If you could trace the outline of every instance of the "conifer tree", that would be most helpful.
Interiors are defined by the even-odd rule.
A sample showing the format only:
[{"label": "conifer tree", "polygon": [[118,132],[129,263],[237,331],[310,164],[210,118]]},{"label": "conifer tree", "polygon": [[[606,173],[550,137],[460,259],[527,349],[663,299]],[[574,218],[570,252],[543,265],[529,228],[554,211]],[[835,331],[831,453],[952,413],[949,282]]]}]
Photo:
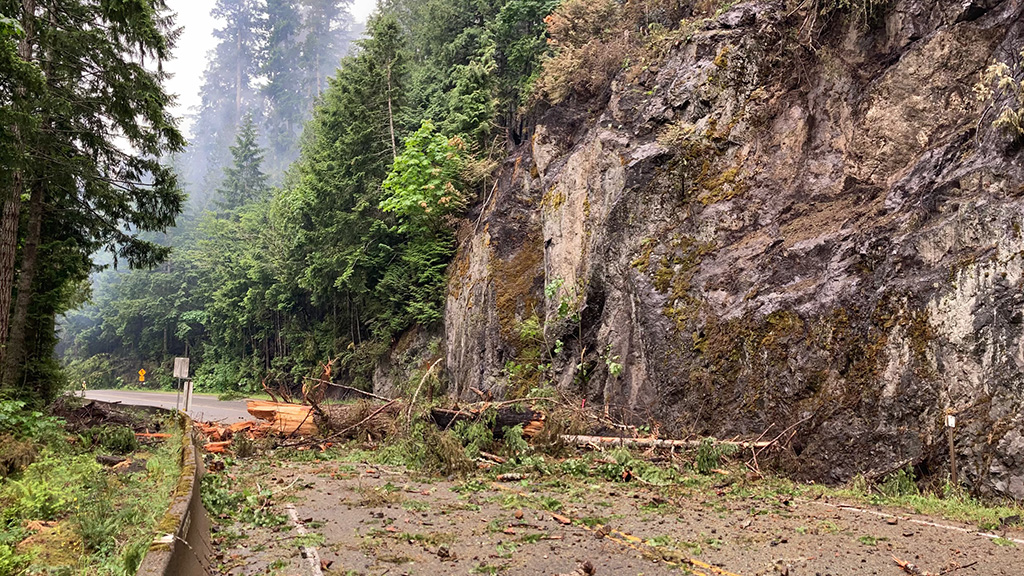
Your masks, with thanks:
[{"label": "conifer tree", "polygon": [[271,172],[280,173],[297,157],[299,136],[302,125],[308,118],[311,110],[311,104],[303,89],[303,73],[299,64],[302,60],[302,18],[299,8],[293,0],[266,0],[266,44],[264,51],[262,72],[268,81],[262,90],[266,103],[266,116],[263,124],[270,151]]},{"label": "conifer tree", "polygon": [[[180,211],[183,198],[173,174],[156,159],[168,152],[179,151],[185,142],[168,113],[171,97],[163,90],[159,63],[168,58],[176,33],[163,0],[114,3],[69,0],[58,4],[4,0],[1,13],[18,19],[21,36],[13,70],[38,69],[42,81],[39,86],[17,88],[0,105],[17,115],[19,111],[30,111],[34,122],[11,126],[17,134],[8,175],[0,178],[4,185],[0,248],[0,307],[14,300],[2,353],[3,387],[26,394],[48,394],[47,383],[27,382],[25,367],[36,357],[52,355],[53,319],[69,302],[57,294],[82,278],[89,268],[88,255],[103,246],[133,266],[151,266],[167,255],[167,249],[139,238],[140,231],[167,229]],[[18,248],[17,268],[13,268],[12,232]],[[33,338],[33,334],[51,329],[48,339]],[[27,215],[21,219],[21,204],[27,204]]]},{"label": "conifer tree", "polygon": [[259,75],[263,57],[265,17],[261,3],[256,0],[217,0],[211,14],[224,20],[224,25],[213,33],[219,42],[211,53],[201,89],[201,104],[195,122],[194,135],[188,150],[186,179],[192,187],[194,202],[204,204],[215,189],[225,167],[230,161],[229,148],[243,117],[248,113],[257,113],[263,108],[254,79]]},{"label": "conifer tree", "polygon": [[327,86],[327,78],[333,74],[353,37],[349,26],[352,20],[349,10],[352,0],[301,0],[304,16],[303,26],[305,38],[302,48],[302,68],[305,72],[305,86],[310,100],[319,96]]},{"label": "conifer tree", "polygon": [[267,177],[261,170],[265,152],[258,146],[256,126],[251,115],[246,115],[238,132],[235,144],[229,148],[234,162],[224,170],[224,179],[218,191],[219,196],[218,205],[227,210],[234,210],[244,205],[264,199],[268,190]]}]

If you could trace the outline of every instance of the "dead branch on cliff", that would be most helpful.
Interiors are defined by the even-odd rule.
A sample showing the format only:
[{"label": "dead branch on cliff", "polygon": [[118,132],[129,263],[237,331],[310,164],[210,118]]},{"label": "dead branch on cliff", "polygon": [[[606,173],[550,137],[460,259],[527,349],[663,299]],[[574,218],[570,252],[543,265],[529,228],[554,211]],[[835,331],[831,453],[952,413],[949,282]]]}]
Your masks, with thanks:
[{"label": "dead branch on cliff", "polygon": [[341,389],[386,402],[393,400],[393,399],[377,395],[373,393],[353,387],[336,383],[331,381],[320,378],[306,377],[302,377],[306,380],[312,381]]}]

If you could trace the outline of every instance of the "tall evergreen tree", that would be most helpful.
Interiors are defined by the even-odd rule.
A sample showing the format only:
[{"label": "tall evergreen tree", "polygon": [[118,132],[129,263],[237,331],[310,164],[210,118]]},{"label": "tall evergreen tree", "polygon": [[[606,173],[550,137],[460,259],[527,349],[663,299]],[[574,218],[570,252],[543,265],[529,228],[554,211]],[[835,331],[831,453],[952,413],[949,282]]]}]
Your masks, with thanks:
[{"label": "tall evergreen tree", "polygon": [[204,207],[220,179],[224,168],[230,161],[229,148],[234,139],[237,129],[246,113],[261,114],[262,103],[256,83],[263,59],[265,25],[263,7],[259,0],[218,0],[210,14],[225,21],[224,25],[213,33],[219,42],[211,53],[201,89],[201,104],[194,125],[194,133],[188,152],[186,178],[193,192],[193,200]]},{"label": "tall evergreen tree", "polygon": [[298,64],[302,59],[302,17],[299,8],[293,0],[266,0],[266,44],[262,71],[267,80],[262,92],[266,99],[266,115],[263,126],[271,154],[271,172],[280,173],[297,157],[299,137],[302,125],[308,119],[312,102],[306,97],[303,87],[303,73]]},{"label": "tall evergreen tree", "polygon": [[259,74],[262,58],[264,23],[264,15],[262,3],[257,0],[217,0],[211,15],[226,21],[225,27],[215,31],[214,36],[219,40],[215,62],[219,65],[218,75],[225,75],[228,84],[232,89],[234,104],[231,108],[232,118],[235,124],[239,123],[246,112],[256,104],[256,93],[254,89],[254,78]]},{"label": "tall evergreen tree", "polygon": [[[140,231],[167,229],[181,210],[183,198],[173,174],[157,160],[165,153],[180,150],[184,142],[167,110],[172,102],[162,87],[163,74],[147,66],[168,59],[176,32],[163,0],[150,0],[128,3],[98,3],[85,0],[71,0],[57,4],[4,0],[1,14],[17,16],[22,32],[15,68],[36,67],[44,81],[36,89],[16,88],[4,107],[16,111],[31,111],[35,123],[16,125],[15,162],[3,169],[12,171],[0,179],[4,186],[0,249],[0,306],[14,300],[2,355],[2,387],[31,395],[50,394],[49,382],[28,381],[26,367],[36,356],[52,354],[54,316],[69,304],[59,293],[80,280],[88,270],[88,255],[103,246],[133,266],[151,266],[168,254],[166,249],[138,237]],[[16,270],[10,256],[10,231],[20,238]],[[27,202],[27,218],[20,218],[20,205]],[[33,338],[33,334],[50,331],[47,339]]]},{"label": "tall evergreen tree", "polygon": [[305,88],[310,99],[318,97],[326,87],[328,77],[333,74],[353,37],[350,26],[352,19],[349,9],[352,0],[301,0],[304,17],[303,25],[305,38],[302,48],[303,62],[302,67],[305,72]]},{"label": "tall evergreen tree", "polygon": [[267,177],[262,170],[264,153],[257,143],[257,131],[251,115],[246,115],[237,135],[235,144],[230,149],[233,161],[224,171],[224,179],[218,191],[219,197],[218,203],[223,209],[234,210],[244,205],[264,199],[268,190]]}]

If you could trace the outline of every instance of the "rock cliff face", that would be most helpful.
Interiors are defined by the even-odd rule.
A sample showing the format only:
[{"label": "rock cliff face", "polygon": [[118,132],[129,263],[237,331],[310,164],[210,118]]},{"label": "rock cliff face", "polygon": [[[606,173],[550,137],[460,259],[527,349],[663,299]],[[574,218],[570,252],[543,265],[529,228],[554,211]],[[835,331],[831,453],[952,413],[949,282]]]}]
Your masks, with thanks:
[{"label": "rock cliff face", "polygon": [[849,17],[812,37],[794,6],[761,2],[739,4],[716,18],[693,19],[658,60],[621,71],[603,96],[567,101],[548,109],[502,170],[498,183],[463,231],[449,289],[445,325],[448,375],[460,395],[473,387],[505,394],[540,383],[537,364],[550,362],[558,385],[635,422],[657,422],[667,433],[775,435],[796,425],[785,467],[797,475],[835,483],[859,474],[878,475],[910,463],[925,473],[943,473],[948,464],[943,421],[948,410],[957,414],[956,445],[962,477],[979,492],[1024,499],[1024,155],[1018,138],[992,127],[993,104],[976,101],[971,88],[992,60],[1012,61],[1024,45],[1024,6],[1017,0],[898,0],[869,22]]}]

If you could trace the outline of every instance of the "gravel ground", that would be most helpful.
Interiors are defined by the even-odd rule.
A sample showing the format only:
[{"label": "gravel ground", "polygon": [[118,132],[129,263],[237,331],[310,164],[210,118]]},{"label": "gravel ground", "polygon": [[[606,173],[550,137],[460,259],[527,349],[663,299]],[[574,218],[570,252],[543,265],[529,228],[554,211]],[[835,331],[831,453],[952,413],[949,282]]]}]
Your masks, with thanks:
[{"label": "gravel ground", "polygon": [[309,536],[299,537],[293,523],[268,527],[239,523],[220,525],[215,533],[215,566],[221,574],[314,574],[311,562],[300,553],[300,546],[316,546],[323,574],[333,575],[588,574],[581,564],[588,563],[596,575],[716,574],[749,576],[775,574],[826,576],[907,574],[894,562],[894,557],[917,565],[923,573],[990,576],[1019,576],[1022,572],[1024,536],[1019,530],[1004,532],[999,540],[978,535],[976,526],[913,514],[903,510],[851,509],[835,498],[799,499],[780,492],[740,489],[726,478],[718,484],[652,486],[639,481],[609,482],[602,478],[535,475],[511,482],[433,480],[400,468],[337,460],[305,462],[264,460],[238,461],[217,474],[228,475],[236,489],[254,488],[272,496],[262,501],[268,512],[284,515],[284,506],[292,504]]}]

